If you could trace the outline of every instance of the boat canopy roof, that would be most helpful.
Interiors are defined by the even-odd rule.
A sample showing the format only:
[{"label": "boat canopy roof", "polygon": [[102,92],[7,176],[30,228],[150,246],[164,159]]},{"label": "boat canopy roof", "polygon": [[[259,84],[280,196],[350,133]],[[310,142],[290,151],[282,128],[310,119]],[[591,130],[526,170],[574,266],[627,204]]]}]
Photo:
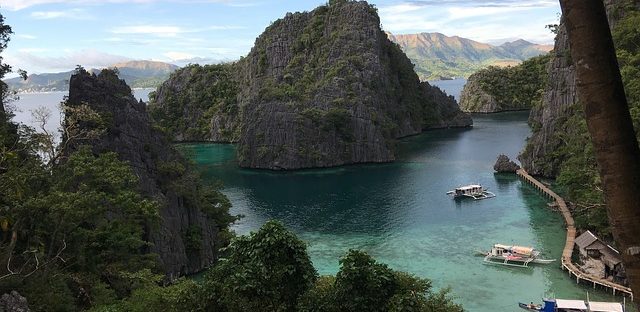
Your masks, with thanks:
[{"label": "boat canopy roof", "polygon": [[520,254],[525,255],[529,255],[533,253],[534,248],[530,247],[516,246],[497,244],[496,243],[493,247],[507,250]]},{"label": "boat canopy roof", "polygon": [[589,304],[590,311],[597,312],[623,312],[623,309],[622,304],[618,303],[610,302],[598,302],[590,301]]},{"label": "boat canopy roof", "polygon": [[465,185],[467,186],[462,186],[455,189],[458,190],[469,190],[473,189],[482,188],[482,186],[480,185]]},{"label": "boat canopy roof", "polygon": [[533,248],[531,247],[513,246],[511,250],[514,252],[519,253],[517,254],[529,255],[533,252]]},{"label": "boat canopy roof", "polygon": [[575,309],[587,311],[587,307],[584,301],[580,300],[574,300],[556,299],[556,307],[560,309]]}]

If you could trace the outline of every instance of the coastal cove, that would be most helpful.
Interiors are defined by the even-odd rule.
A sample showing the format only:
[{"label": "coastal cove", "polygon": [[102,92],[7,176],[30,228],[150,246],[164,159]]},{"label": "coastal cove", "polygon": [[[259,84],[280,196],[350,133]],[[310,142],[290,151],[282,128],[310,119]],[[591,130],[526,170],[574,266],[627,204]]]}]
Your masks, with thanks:
[{"label": "coastal cove", "polygon": [[[561,215],[545,207],[547,202],[533,187],[521,182],[515,175],[494,174],[492,167],[497,154],[504,153],[515,158],[529,133],[527,111],[475,116],[473,129],[436,130],[402,140],[399,146],[399,156],[396,163],[348,166],[331,169],[277,172],[240,169],[237,165],[234,146],[219,144],[185,144],[179,146],[203,171],[204,177],[211,182],[222,181],[225,186],[223,190],[233,204],[232,213],[245,215],[233,228],[240,235],[258,229],[266,220],[279,219],[309,244],[309,253],[319,274],[335,274],[339,267],[338,259],[350,249],[361,249],[395,269],[430,278],[437,288],[450,286],[464,307],[470,311],[518,311],[517,301],[538,302],[543,295],[584,300],[587,290],[592,300],[612,301],[623,299],[583,285],[579,285],[560,269],[559,259],[565,240],[564,224]],[[481,257],[474,256],[476,251],[488,249],[494,243],[529,245],[537,247],[545,257],[558,259],[557,263],[525,269],[497,267],[483,264]],[[455,201],[444,194],[452,187],[469,183],[481,183],[496,194],[497,198],[480,201]]]},{"label": "coastal cove", "polygon": [[[339,267],[339,259],[351,248],[361,249],[393,268],[431,279],[437,288],[451,286],[458,301],[469,311],[518,311],[517,302],[539,302],[542,296],[577,299],[584,299],[588,290],[591,300],[614,301],[622,299],[584,285],[577,285],[560,267],[559,259],[565,240],[564,224],[561,216],[546,207],[547,200],[533,188],[512,175],[495,175],[492,168],[498,154],[503,153],[513,158],[520,152],[530,131],[527,125],[527,111],[474,116],[474,127],[470,129],[434,130],[400,141],[398,159],[395,163],[347,166],[330,169],[278,172],[240,169],[237,165],[234,146],[222,144],[182,144],[178,145],[200,168],[208,182],[223,182],[223,192],[233,204],[232,213],[246,216],[233,226],[237,234],[244,234],[256,230],[267,220],[279,219],[309,245],[308,251],[319,274],[335,274]],[[494,243],[532,245],[540,249],[545,257],[558,259],[556,263],[526,269],[508,268],[484,265],[481,257],[473,256],[478,250],[486,250]],[[29,110],[41,105],[50,108],[57,117],[57,105],[67,93],[20,94],[21,99],[13,104],[19,109],[16,120],[30,124]],[[497,198],[480,201],[455,201],[444,194],[451,188],[468,183],[481,183],[497,194]],[[458,98],[465,79],[431,82]],[[136,98],[146,99],[150,89],[134,90]]]}]

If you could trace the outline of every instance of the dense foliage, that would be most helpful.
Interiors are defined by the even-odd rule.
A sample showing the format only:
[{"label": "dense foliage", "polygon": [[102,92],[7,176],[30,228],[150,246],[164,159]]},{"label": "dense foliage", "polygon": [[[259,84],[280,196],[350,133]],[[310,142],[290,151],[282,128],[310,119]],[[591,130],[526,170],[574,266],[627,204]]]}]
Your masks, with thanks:
[{"label": "dense foliage", "polygon": [[[546,67],[552,55],[547,54],[529,59],[516,66],[499,67],[495,66],[490,66],[477,72],[470,76],[469,81],[475,81],[479,86],[483,93],[488,94],[496,103],[495,111],[499,111],[525,109],[529,109],[538,104],[541,100],[541,96],[547,81],[547,76]],[[476,94],[470,94],[469,96],[465,96],[461,104],[465,111],[482,111],[482,107],[486,105],[480,97]]]},{"label": "dense foliage", "polygon": [[[307,253],[305,244],[278,222],[268,222],[256,233],[236,238],[224,252],[225,257],[211,268],[201,282],[184,279],[169,281],[159,266],[157,255],[150,252],[151,242],[149,229],[159,226],[161,205],[165,204],[160,196],[149,198],[143,195],[139,179],[129,163],[121,161],[114,152],[96,152],[95,147],[68,141],[89,134],[99,136],[116,129],[115,116],[94,111],[87,105],[79,105],[66,115],[62,146],[50,150],[52,143],[42,145],[43,136],[26,127],[12,122],[10,113],[5,112],[6,85],[1,82],[0,121],[0,294],[15,290],[27,297],[32,311],[363,311],[461,311],[461,307],[453,303],[446,290],[433,293],[429,281],[390,269],[362,252],[350,251],[341,261],[341,268],[336,277],[318,277]],[[159,189],[178,192],[181,200],[192,201],[199,207],[209,207],[212,211],[205,211],[223,227],[231,220],[226,212],[228,201],[218,190],[204,190],[195,175],[178,160],[158,163]],[[187,249],[199,248],[201,228],[191,227],[185,233]],[[11,30],[3,24],[0,14],[0,52],[5,48]],[[327,114],[328,120],[337,128],[343,124],[342,110],[334,110]],[[225,85],[211,90],[233,97],[232,87]],[[105,79],[118,79],[114,70],[101,73]],[[0,64],[0,78],[11,69]],[[98,138],[85,136],[83,142],[90,143]],[[216,109],[225,109],[227,102],[220,102]],[[337,5],[345,1],[335,0],[330,5]],[[116,92],[113,97],[127,96]],[[224,67],[212,67],[214,72]]]},{"label": "dense foliage", "polygon": [[[574,217],[579,228],[591,230],[608,240],[613,240],[605,208],[603,192],[592,145],[581,104],[575,102],[571,107],[566,119],[561,121],[554,135],[556,139],[562,142],[561,146],[548,156],[545,162],[558,164],[560,168],[556,183],[564,192],[567,199],[574,203]],[[640,45],[640,13],[631,1],[619,4],[613,13],[618,20],[612,32],[623,82],[630,111],[637,135],[640,139]],[[533,131],[537,131],[537,125],[532,125]]]},{"label": "dense foliage", "polygon": [[[11,113],[4,108],[11,99],[5,84],[0,82],[0,202],[0,294],[15,290],[27,297],[32,311],[77,311],[112,303],[131,296],[150,296],[145,290],[158,287],[165,277],[156,254],[151,252],[151,230],[160,226],[160,209],[165,203],[161,196],[143,195],[140,179],[129,163],[120,160],[120,155],[109,151],[96,152],[95,146],[81,145],[98,141],[106,134],[105,127],[113,127],[113,115],[95,111],[85,103],[71,107],[68,100],[62,103],[66,121],[62,127],[63,142],[56,147],[51,136],[13,122]],[[173,169],[160,172],[167,182],[161,181],[160,189],[180,192],[183,200],[192,202],[218,223],[221,233],[225,234],[227,224],[232,220],[227,214],[228,202],[219,191],[203,187],[194,173],[182,163],[174,163]],[[5,47],[11,30],[4,23],[0,14],[0,51]],[[114,70],[102,72],[103,78],[119,80]],[[119,98],[129,96],[116,89],[111,96]],[[10,70],[10,66],[0,66],[0,78]],[[192,233],[184,233],[194,241],[199,238]],[[200,244],[190,243],[187,247],[197,248]]]},{"label": "dense foliage", "polygon": [[[212,128],[211,121],[215,116],[227,118],[234,121],[238,114],[237,94],[239,89],[233,76],[234,64],[203,65],[189,65],[171,74],[170,78],[156,91],[150,94],[149,112],[156,122],[168,133],[172,134],[181,133],[184,137],[180,140],[199,141],[207,141],[211,136]],[[224,141],[232,142],[238,140],[239,128],[226,127],[218,130]],[[158,106],[158,97],[162,97],[162,104]],[[181,81],[174,85],[173,81]]]},{"label": "dense foliage", "polygon": [[149,307],[163,307],[164,311],[323,311],[331,312],[348,311],[416,311],[450,312],[463,311],[461,307],[453,302],[446,289],[435,293],[431,289],[431,281],[395,271],[377,262],[364,252],[352,250],[340,260],[341,267],[336,276],[318,276],[308,257],[305,244],[278,222],[269,221],[257,232],[237,238],[227,249],[227,257],[207,272],[202,284],[184,280],[165,288],[151,285],[143,291],[134,292],[131,298],[118,304],[100,308],[95,311],[147,311]]}]

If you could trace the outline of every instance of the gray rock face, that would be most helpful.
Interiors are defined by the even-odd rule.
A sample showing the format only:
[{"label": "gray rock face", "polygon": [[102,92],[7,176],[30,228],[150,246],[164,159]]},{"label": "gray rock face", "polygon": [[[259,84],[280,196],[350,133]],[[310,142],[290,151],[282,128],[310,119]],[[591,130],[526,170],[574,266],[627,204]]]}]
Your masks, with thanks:
[{"label": "gray rock face", "polygon": [[521,168],[520,167],[520,166],[514,162],[510,160],[508,156],[502,154],[500,155],[499,155],[496,162],[494,166],[494,170],[497,172],[502,173],[514,173]]},{"label": "gray rock face", "polygon": [[[575,105],[577,105],[576,86],[576,72],[571,60],[569,42],[565,26],[562,20],[555,41],[553,56],[547,68],[548,76],[548,83],[545,88],[543,95],[542,105],[533,108],[529,118],[529,123],[532,127],[532,134],[522,152],[518,157],[523,166],[530,174],[548,177],[557,177],[563,161],[563,157],[556,155],[557,150],[564,144],[558,134],[565,132],[564,128],[572,126],[564,124],[566,120],[576,112]],[[624,1],[620,0],[605,0],[604,2],[611,28],[625,14],[621,7]],[[640,5],[640,1],[634,0],[636,6]]]},{"label": "gray rock face", "polygon": [[530,113],[529,122],[533,129],[532,135],[528,140],[525,149],[518,157],[522,165],[530,174],[548,177],[554,177],[558,174],[561,160],[550,155],[563,143],[556,134],[561,131],[564,122],[572,111],[571,107],[576,101],[576,73],[570,55],[568,38],[565,25],[561,23],[559,27],[551,60],[547,69],[549,78],[543,94],[542,105],[533,108]]},{"label": "gray rock face", "polygon": [[461,111],[477,113],[493,113],[502,111],[495,97],[483,90],[479,81],[478,76],[474,74],[469,77],[461,93],[460,102]]},{"label": "gray rock face", "polygon": [[27,298],[23,297],[16,291],[13,291],[9,294],[3,294],[0,298],[0,312],[27,312],[31,311],[29,308]]},{"label": "gray rock face", "polygon": [[[160,132],[153,128],[144,103],[136,101],[124,80],[120,80],[114,72],[105,70],[97,76],[82,70],[77,72],[70,78],[70,87],[67,105],[74,107],[82,104],[86,104],[106,119],[107,129],[100,137],[89,142],[79,142],[92,146],[93,153],[116,152],[120,159],[127,162],[139,178],[139,186],[142,194],[159,202],[161,221],[159,226],[150,226],[148,230],[149,239],[153,244],[148,251],[159,254],[161,264],[170,278],[201,271],[216,259],[220,241],[218,233],[227,225],[219,224],[205,213],[203,207],[173,185],[173,181],[180,181],[188,172],[189,165],[172,146],[170,141]],[[199,230],[201,239],[199,248],[188,248],[187,233],[195,229]],[[170,168],[188,168],[183,170]]]},{"label": "gray rock face", "polygon": [[[309,12],[288,14],[282,19],[275,21],[257,40],[249,55],[233,65],[234,80],[240,87],[237,96],[237,109],[231,114],[217,112],[211,119],[214,129],[223,129],[225,133],[237,133],[239,166],[277,170],[335,166],[355,163],[386,162],[395,160],[394,141],[402,137],[417,134],[426,129],[448,127],[466,127],[472,124],[471,118],[460,111],[455,100],[426,83],[420,83],[411,63],[397,45],[392,43],[380,28],[380,21],[375,9],[365,2],[336,1]],[[159,97],[154,106],[166,106]],[[217,140],[215,136],[209,135],[208,140]]]}]

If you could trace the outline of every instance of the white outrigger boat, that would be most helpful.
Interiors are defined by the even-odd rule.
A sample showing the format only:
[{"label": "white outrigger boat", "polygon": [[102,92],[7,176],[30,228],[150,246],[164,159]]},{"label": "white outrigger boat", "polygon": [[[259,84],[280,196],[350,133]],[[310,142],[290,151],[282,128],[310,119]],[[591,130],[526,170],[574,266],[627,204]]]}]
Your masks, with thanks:
[{"label": "white outrigger boat", "polygon": [[531,247],[513,246],[498,244],[494,244],[491,250],[485,256],[484,261],[485,263],[519,267],[528,267],[529,263],[546,264],[556,261],[554,259],[542,259],[538,258],[540,252]]},{"label": "white outrigger boat", "polygon": [[518,303],[519,307],[527,311],[554,312],[625,312],[626,299],[625,303],[611,302],[601,302],[589,301],[577,300],[555,299],[547,299],[543,299],[543,304],[534,304]]},{"label": "white outrigger boat", "polygon": [[494,193],[490,192],[480,184],[474,184],[472,185],[462,186],[455,189],[446,193],[454,198],[469,197],[477,200],[495,197],[496,196]]}]

